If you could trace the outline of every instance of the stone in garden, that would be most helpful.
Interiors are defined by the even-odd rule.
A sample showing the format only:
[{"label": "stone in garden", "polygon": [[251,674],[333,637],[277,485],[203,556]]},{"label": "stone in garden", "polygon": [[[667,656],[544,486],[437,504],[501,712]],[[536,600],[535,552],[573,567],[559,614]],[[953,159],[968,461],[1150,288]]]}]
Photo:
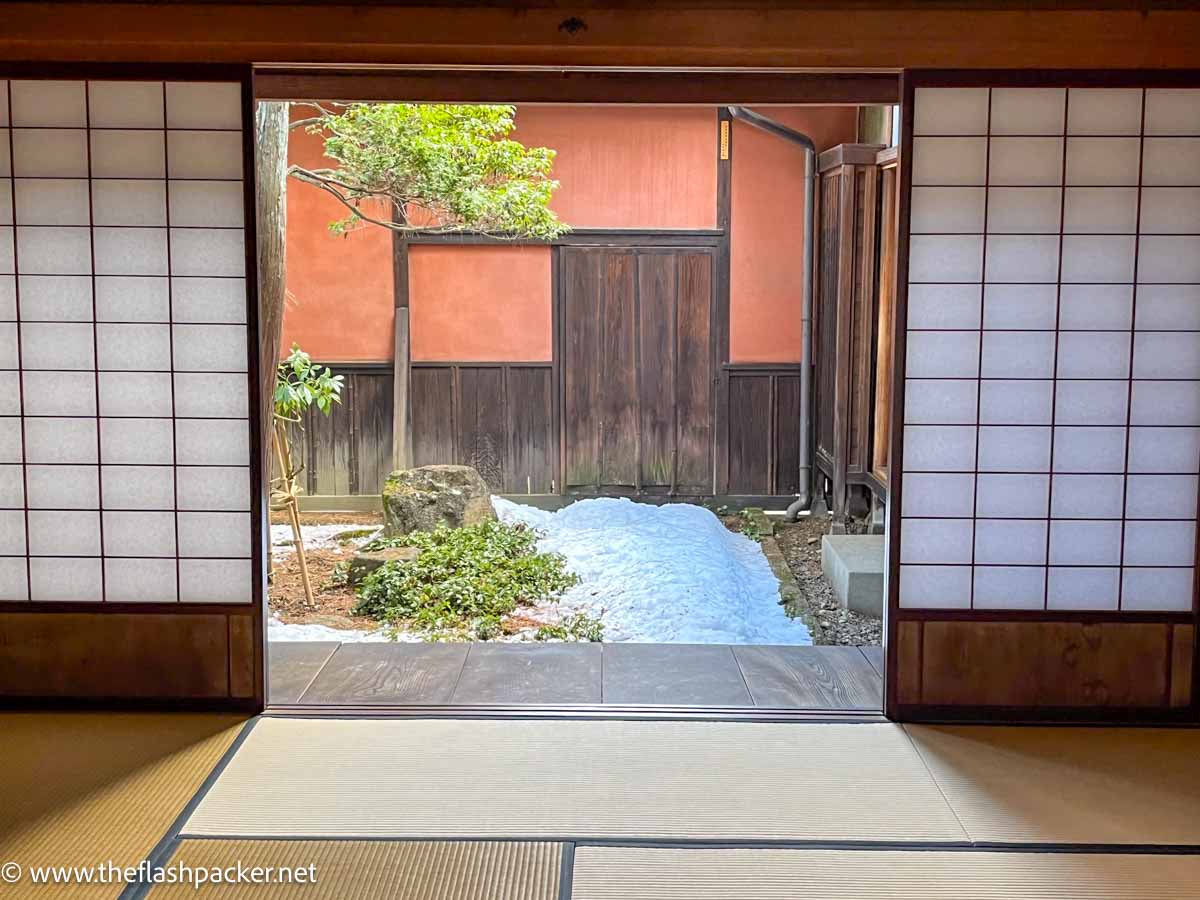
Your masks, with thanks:
[{"label": "stone in garden", "polygon": [[454,528],[496,518],[487,484],[473,467],[458,465],[431,465],[393,472],[385,482],[382,492],[386,534],[396,536],[415,531],[433,531],[440,523]]},{"label": "stone in garden", "polygon": [[385,562],[409,562],[414,560],[420,555],[420,549],[413,547],[396,547],[370,551],[359,551],[352,560],[347,571],[347,581],[350,586],[355,587],[362,583],[369,574],[382,566]]}]

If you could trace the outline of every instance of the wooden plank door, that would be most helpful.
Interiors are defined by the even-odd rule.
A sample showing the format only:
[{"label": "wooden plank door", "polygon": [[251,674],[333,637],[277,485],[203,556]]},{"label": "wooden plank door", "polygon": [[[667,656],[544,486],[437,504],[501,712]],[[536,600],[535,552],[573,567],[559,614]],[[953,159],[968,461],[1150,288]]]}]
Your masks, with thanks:
[{"label": "wooden plank door", "polygon": [[561,365],[563,373],[562,410],[565,488],[576,492],[712,494],[712,256],[704,251],[640,248],[621,249],[577,247],[560,250],[560,287],[562,319]]}]

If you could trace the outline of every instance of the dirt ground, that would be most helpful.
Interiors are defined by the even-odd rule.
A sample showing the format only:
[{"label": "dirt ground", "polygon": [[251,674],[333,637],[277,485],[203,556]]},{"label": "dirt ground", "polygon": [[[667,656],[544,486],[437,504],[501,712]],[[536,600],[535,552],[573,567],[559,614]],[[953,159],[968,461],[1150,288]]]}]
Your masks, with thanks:
[{"label": "dirt ground", "polygon": [[[311,609],[306,603],[298,558],[295,553],[273,554],[274,571],[269,588],[270,607],[277,618],[286,623],[305,624],[319,624],[338,629],[371,629],[378,626],[378,622],[369,618],[352,616],[350,612],[356,601],[353,591],[344,583],[335,583],[334,570],[337,563],[350,560],[354,554],[354,548],[340,548],[334,549],[312,549],[305,554],[316,607]],[[304,524],[329,524],[329,520],[323,517]],[[360,521],[352,518],[350,522]]]},{"label": "dirt ground", "polygon": [[839,606],[830,586],[822,573],[821,560],[821,536],[829,531],[829,516],[802,517],[797,523],[782,523],[776,526],[775,536],[781,550],[794,575],[802,595],[800,617],[808,624],[815,645],[876,645],[882,642],[882,621],[846,610]]}]

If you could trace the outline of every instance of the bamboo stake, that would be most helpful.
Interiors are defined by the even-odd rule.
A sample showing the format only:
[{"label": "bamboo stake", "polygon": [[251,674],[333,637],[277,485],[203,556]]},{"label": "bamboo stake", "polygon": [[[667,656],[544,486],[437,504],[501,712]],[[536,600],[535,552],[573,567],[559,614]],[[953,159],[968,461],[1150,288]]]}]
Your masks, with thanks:
[{"label": "bamboo stake", "polygon": [[299,563],[302,581],[307,605],[313,609],[316,605],[308,570],[299,516],[298,503],[295,481],[296,473],[293,468],[290,445],[285,429],[285,424],[277,419],[274,424],[274,443],[280,470],[281,490],[277,492],[283,504],[287,509],[293,532],[295,549]]}]

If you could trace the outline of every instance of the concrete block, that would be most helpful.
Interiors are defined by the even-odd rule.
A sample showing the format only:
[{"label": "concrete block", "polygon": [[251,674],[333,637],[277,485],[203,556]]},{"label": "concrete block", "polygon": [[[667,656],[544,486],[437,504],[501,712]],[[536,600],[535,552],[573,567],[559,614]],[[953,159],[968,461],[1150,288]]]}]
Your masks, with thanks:
[{"label": "concrete block", "polygon": [[864,615],[881,618],[883,613],[884,557],[884,537],[880,535],[861,535],[837,534],[823,536],[821,553],[823,573],[831,584],[835,596],[842,607]]}]

